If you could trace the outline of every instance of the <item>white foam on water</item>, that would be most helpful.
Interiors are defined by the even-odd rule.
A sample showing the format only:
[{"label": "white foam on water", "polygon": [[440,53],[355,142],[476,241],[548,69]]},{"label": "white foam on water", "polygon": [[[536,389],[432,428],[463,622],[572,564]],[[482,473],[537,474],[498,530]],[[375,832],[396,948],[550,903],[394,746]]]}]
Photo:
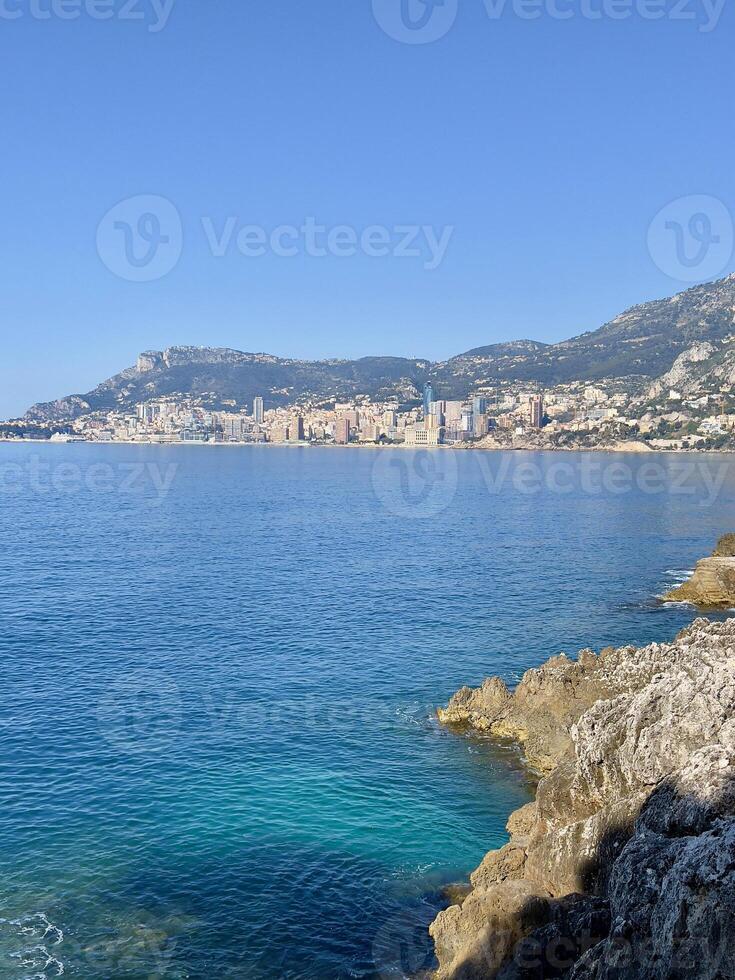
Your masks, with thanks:
[{"label": "white foam on water", "polygon": [[[16,961],[23,972],[22,980],[47,980],[64,975],[65,970],[63,961],[48,950],[46,939],[52,948],[58,947],[63,942],[64,936],[63,930],[51,922],[45,912],[36,912],[14,919],[0,918],[0,925],[10,926],[18,940],[31,938],[36,940],[35,944],[23,947],[8,954],[9,958]],[[36,971],[31,973],[24,972],[28,970]]]}]

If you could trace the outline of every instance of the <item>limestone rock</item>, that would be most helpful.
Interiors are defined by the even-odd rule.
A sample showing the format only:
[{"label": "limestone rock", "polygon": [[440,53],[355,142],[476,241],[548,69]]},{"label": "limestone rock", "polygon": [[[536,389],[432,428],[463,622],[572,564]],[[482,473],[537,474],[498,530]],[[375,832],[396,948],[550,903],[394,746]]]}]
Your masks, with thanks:
[{"label": "limestone rock", "polygon": [[705,608],[730,608],[735,606],[735,535],[729,534],[722,537],[718,543],[712,557],[703,559],[698,562],[691,578],[682,585],[668,592],[664,597],[664,602],[687,602]]},{"label": "limestone rock", "polygon": [[585,650],[577,662],[558,657],[526,676],[513,694],[497,680],[460,692],[441,714],[444,721],[505,734],[511,731],[555,766],[540,782],[535,800],[509,818],[510,843],[488,854],[471,878],[472,889],[461,905],[442,911],[430,928],[439,962],[437,980],[544,980],[555,976],[578,980],[616,980],[687,977],[716,980],[735,974],[735,620],[717,624],[700,618],[670,643],[605,650],[597,657]]}]

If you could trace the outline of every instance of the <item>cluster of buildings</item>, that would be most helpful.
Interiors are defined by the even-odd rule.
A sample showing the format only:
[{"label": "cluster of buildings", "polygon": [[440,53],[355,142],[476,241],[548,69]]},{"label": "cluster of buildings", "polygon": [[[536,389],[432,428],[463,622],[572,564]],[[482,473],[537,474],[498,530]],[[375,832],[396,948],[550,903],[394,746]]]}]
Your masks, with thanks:
[{"label": "cluster of buildings", "polygon": [[717,445],[735,437],[735,413],[722,393],[686,398],[674,390],[652,396],[650,382],[630,391],[633,382],[617,380],[592,384],[577,382],[551,387],[542,393],[517,383],[505,384],[503,392],[490,386],[462,400],[441,399],[430,382],[408,405],[401,405],[397,398],[375,401],[363,394],[348,401],[311,401],[284,407],[267,407],[261,395],[245,411],[235,402],[220,402],[214,411],[199,398],[181,396],[153,399],[137,405],[135,412],[94,412],[70,422],[73,432],[57,436],[84,440],[164,443],[389,444],[423,447],[481,444],[550,446],[565,445],[595,446],[615,440],[644,439],[657,448],[692,448]]},{"label": "cluster of buildings", "polygon": [[213,411],[191,398],[158,398],[137,405],[135,413],[91,413],[72,422],[75,437],[98,441],[304,444],[309,443],[403,443],[409,446],[437,446],[481,439],[496,428],[520,425],[540,429],[545,422],[543,398],[539,395],[512,401],[513,412],[491,412],[487,395],[474,395],[465,401],[436,399],[432,384],[425,386],[421,407],[402,407],[396,399],[377,403],[364,395],[347,402],[333,402],[266,409],[264,397],[256,396],[249,411],[238,410],[235,403],[225,410]]}]

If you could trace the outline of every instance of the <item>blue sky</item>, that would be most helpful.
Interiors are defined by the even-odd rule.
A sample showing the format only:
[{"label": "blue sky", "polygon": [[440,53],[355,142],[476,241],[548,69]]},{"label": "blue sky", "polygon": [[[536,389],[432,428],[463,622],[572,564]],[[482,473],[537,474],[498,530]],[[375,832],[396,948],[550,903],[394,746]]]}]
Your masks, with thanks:
[{"label": "blue sky", "polygon": [[[674,293],[687,285],[651,257],[647,241],[649,223],[669,201],[708,194],[735,212],[732,104],[735,11],[726,8],[711,31],[704,0],[685,0],[697,20],[646,20],[635,1],[627,19],[584,17],[581,0],[557,0],[573,17],[560,21],[542,6],[531,21],[509,6],[494,20],[482,0],[459,0],[453,26],[432,43],[406,44],[389,35],[401,0],[346,0],[175,0],[164,25],[151,0],[95,0],[109,7],[53,8],[47,0],[2,0],[0,20],[4,151],[0,159],[3,358],[0,367],[0,418],[21,413],[33,402],[85,390],[134,361],[137,351],[177,344],[207,344],[302,357],[395,354],[439,359],[482,344],[523,337],[552,341],[594,328],[633,303]],[[126,223],[104,218],[118,202],[143,195],[167,199],[182,222],[181,248],[169,273],[148,281],[129,281],[108,257]],[[300,228],[308,217],[329,229],[383,227],[391,255],[312,255],[295,239],[296,255],[243,255],[233,244],[215,256],[205,230],[259,226],[267,238],[279,225]],[[397,227],[452,229],[449,244],[436,268],[427,268],[427,246],[418,257],[395,255]],[[727,257],[703,275],[733,269]],[[671,12],[675,0],[657,0]]]}]

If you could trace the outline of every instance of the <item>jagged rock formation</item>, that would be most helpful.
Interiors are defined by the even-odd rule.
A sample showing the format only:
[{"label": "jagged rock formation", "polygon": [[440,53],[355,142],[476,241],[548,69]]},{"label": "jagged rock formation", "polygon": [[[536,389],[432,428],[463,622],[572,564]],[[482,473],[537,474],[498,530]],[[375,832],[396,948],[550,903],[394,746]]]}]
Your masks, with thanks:
[{"label": "jagged rock formation", "polygon": [[472,877],[472,889],[463,902],[440,913],[431,928],[439,961],[439,980],[525,980],[564,977],[574,980],[660,980],[689,977],[712,980],[735,976],[735,743],[735,620],[716,624],[700,618],[670,643],[583,653],[578,662],[559,657],[525,676],[514,695],[495,679],[476,691],[462,690],[441,714],[442,720],[521,738],[526,749],[548,772],[538,786],[536,800],[513,815],[508,824],[510,843],[487,856]]},{"label": "jagged rock formation", "polygon": [[716,547],[712,557],[703,559],[698,562],[691,578],[680,586],[668,592],[662,599],[666,602],[688,602],[703,608],[731,608],[735,606],[735,535],[730,534],[721,538]]},{"label": "jagged rock formation", "polygon": [[356,360],[305,361],[210,347],[172,347],[165,351],[145,351],[134,366],[102,383],[91,392],[33,406],[25,415],[30,421],[48,421],[73,418],[91,411],[129,410],[136,404],[151,398],[176,395],[203,398],[212,409],[225,402],[248,405],[256,394],[264,396],[270,408],[307,398],[323,399],[363,394],[377,398],[397,397],[401,401],[417,400],[423,384],[430,379],[445,398],[464,398],[474,386],[492,386],[502,380],[548,385],[577,381],[608,381],[636,394],[666,373],[653,394],[675,384],[687,391],[717,390],[721,384],[735,384],[735,275],[719,281],[700,285],[673,297],[636,306],[602,327],[557,344],[521,340],[476,348],[440,363],[400,357],[369,357]]},{"label": "jagged rock formation", "polygon": [[680,389],[684,392],[689,393],[693,380],[698,381],[702,365],[707,365],[716,353],[718,349],[711,343],[703,342],[694,345],[678,356],[671,369],[655,382],[649,389],[646,395],[650,398],[657,398],[671,389]]}]

